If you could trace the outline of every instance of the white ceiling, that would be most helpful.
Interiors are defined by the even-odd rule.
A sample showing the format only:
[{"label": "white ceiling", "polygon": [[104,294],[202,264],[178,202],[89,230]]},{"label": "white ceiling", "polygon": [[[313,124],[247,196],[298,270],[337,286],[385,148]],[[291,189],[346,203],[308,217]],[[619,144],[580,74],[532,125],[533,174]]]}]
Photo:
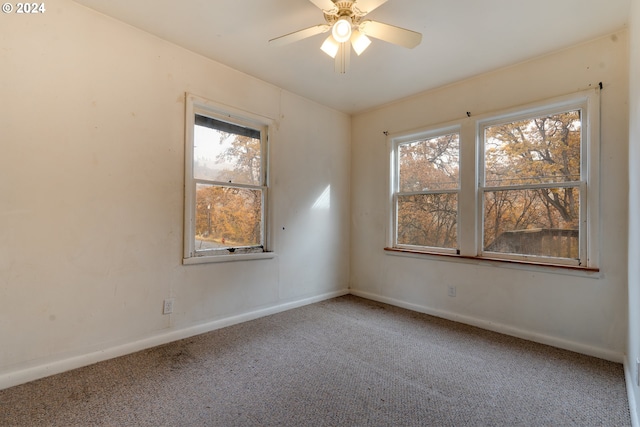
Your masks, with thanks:
[{"label": "white ceiling", "polygon": [[285,46],[268,45],[269,39],[324,22],[323,13],[308,0],[74,0],[79,3],[272,84],[347,113],[354,113],[417,93],[605,35],[626,27],[630,0],[390,0],[370,13],[367,18],[421,32],[423,36],[422,44],[411,50],[377,40],[359,57],[352,54],[350,70],[345,74],[335,74],[333,60],[318,49],[326,35],[319,35]]}]

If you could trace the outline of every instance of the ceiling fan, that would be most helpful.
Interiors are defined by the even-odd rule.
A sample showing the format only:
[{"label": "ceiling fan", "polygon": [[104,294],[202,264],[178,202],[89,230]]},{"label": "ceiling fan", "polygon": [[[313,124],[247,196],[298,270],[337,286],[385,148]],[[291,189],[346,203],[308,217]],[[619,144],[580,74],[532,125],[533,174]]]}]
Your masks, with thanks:
[{"label": "ceiling fan", "polygon": [[321,49],[335,60],[335,72],[344,73],[348,70],[350,59],[351,45],[358,56],[369,46],[371,40],[367,37],[371,37],[408,48],[413,48],[421,43],[422,37],[421,33],[371,20],[363,20],[364,16],[386,2],[388,0],[308,0],[323,11],[326,23],[317,25],[291,33],[269,40],[272,45],[283,45],[304,39],[331,30],[331,34],[323,42]]}]

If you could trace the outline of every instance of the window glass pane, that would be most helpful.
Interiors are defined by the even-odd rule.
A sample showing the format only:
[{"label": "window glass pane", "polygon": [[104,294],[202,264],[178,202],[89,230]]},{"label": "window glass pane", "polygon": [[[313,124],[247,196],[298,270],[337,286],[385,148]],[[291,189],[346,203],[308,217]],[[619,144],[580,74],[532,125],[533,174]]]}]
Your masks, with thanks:
[{"label": "window glass pane", "polygon": [[449,189],[459,189],[459,135],[455,133],[418,141],[400,144],[398,148],[399,172],[399,191],[404,192]]},{"label": "window glass pane", "polygon": [[229,182],[254,185],[261,185],[261,156],[260,133],[254,130],[226,124],[222,129],[208,127],[217,123],[224,123],[207,118],[206,126],[195,124],[194,129],[194,156],[193,160],[194,178],[223,182]]},{"label": "window glass pane", "polygon": [[544,183],[581,181],[580,160],[581,146],[581,118],[580,109],[568,112],[492,126],[485,128],[485,185],[490,187]]},{"label": "window glass pane", "polygon": [[579,259],[579,195],[580,191],[578,187],[563,188],[487,191],[484,195],[484,233],[483,246],[485,251],[517,254]]},{"label": "window glass pane", "polygon": [[249,189],[220,186],[197,184],[196,189],[195,238],[195,250],[199,251],[211,249],[219,249],[262,245],[262,189]]},{"label": "window glass pane", "polygon": [[408,245],[453,248],[457,248],[457,213],[458,193],[450,194],[435,194],[398,196],[397,215],[397,244],[402,245]]}]

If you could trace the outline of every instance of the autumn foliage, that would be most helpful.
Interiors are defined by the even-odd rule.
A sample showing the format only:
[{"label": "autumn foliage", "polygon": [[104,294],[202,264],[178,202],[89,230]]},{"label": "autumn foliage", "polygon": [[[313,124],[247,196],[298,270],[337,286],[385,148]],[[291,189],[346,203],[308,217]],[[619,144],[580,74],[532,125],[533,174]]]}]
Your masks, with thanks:
[{"label": "autumn foliage", "polygon": [[261,186],[261,148],[259,139],[218,131],[217,136],[224,148],[216,157],[214,162],[195,161],[195,175],[210,182],[196,184],[195,238],[205,248],[227,248],[253,246],[260,246],[262,242],[262,218],[263,190]]},{"label": "autumn foliage", "polygon": [[[457,192],[438,192],[442,190],[457,190],[459,186],[459,135],[456,133],[404,144],[398,147],[399,165],[399,191],[407,194],[398,195],[398,225],[397,240],[399,244],[452,248],[457,246],[457,208],[458,197]],[[424,193],[431,190],[439,190],[433,193]]]},{"label": "autumn foliage", "polygon": [[[571,258],[579,258],[579,238],[581,171],[581,119],[579,110],[488,126],[484,130],[484,179],[479,192],[482,204],[483,220],[482,245],[487,251]],[[457,133],[403,144],[398,147],[399,191],[397,199],[397,244],[451,248],[457,248],[458,195],[459,183],[459,137]]]}]

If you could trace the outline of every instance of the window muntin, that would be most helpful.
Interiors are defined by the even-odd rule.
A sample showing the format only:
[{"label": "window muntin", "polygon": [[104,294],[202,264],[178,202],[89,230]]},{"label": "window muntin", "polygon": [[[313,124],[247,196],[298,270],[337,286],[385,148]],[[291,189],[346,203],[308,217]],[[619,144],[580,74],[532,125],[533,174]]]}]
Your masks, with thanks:
[{"label": "window muntin", "polygon": [[586,192],[586,183],[582,175],[582,109],[571,110],[533,115],[529,117],[483,126],[481,145],[484,153],[484,183],[481,187],[483,207],[482,253],[495,252],[524,259],[553,258],[558,262],[579,265],[584,248],[584,235],[581,231],[581,202]]},{"label": "window muntin", "polygon": [[267,140],[268,120],[226,109],[188,94],[187,99],[187,140],[185,176],[186,180],[185,215],[185,262],[199,262],[209,260],[241,259],[243,254],[258,254],[266,252],[267,244],[266,210],[267,200]]},{"label": "window muntin", "polygon": [[394,227],[395,245],[399,247],[426,247],[444,250],[458,250],[458,194],[460,186],[459,167],[460,137],[458,131],[453,132],[439,131],[441,132],[419,135],[406,141],[397,142],[394,150],[397,161],[395,181],[398,187],[394,193],[395,217]]}]

